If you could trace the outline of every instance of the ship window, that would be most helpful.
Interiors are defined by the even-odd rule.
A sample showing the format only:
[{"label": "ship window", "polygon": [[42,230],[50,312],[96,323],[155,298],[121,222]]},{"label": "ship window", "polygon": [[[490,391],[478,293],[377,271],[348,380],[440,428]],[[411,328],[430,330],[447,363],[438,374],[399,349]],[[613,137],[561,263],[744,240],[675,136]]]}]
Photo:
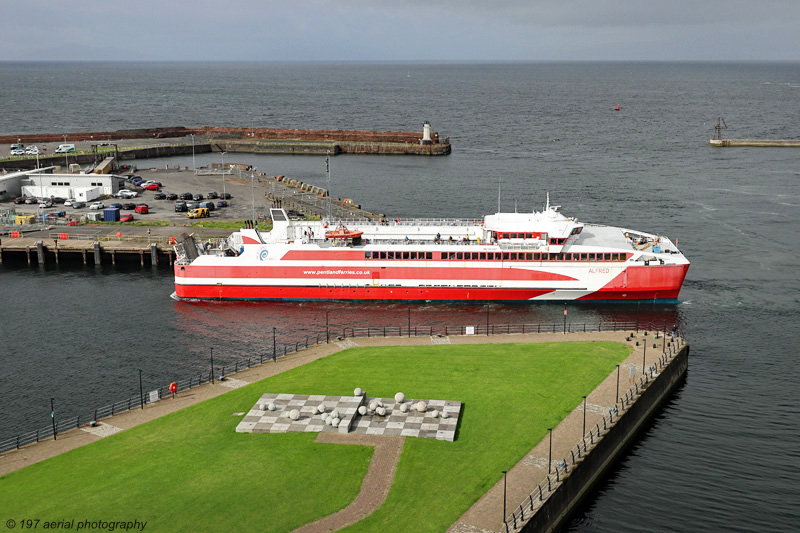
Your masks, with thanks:
[{"label": "ship window", "polygon": [[394,252],[390,251],[388,253],[388,259],[394,259]]},{"label": "ship window", "polygon": [[480,260],[485,260],[486,258],[486,254],[485,252],[481,252],[479,258],[480,256]]},{"label": "ship window", "polygon": [[511,253],[510,256],[510,260],[514,261],[517,260],[517,253]]},{"label": "ship window", "polygon": [[410,252],[410,257],[413,261],[413,259],[417,259],[417,252]]},{"label": "ship window", "polygon": [[539,253],[533,253],[533,259],[536,261],[540,261],[541,259],[541,254]]},{"label": "ship window", "polygon": [[564,260],[568,261],[572,261],[572,253],[568,253],[564,254]]},{"label": "ship window", "polygon": [[595,261],[596,257],[594,253],[589,253],[589,261]]},{"label": "ship window", "polygon": [[563,261],[564,259],[564,254],[562,253],[558,253],[557,256],[557,260],[559,261]]},{"label": "ship window", "polygon": [[581,253],[580,256],[580,260],[582,261],[586,261],[588,258],[588,254],[586,253]]},{"label": "ship window", "polygon": [[619,259],[619,253],[613,253],[611,254],[612,258],[612,261],[618,261]]},{"label": "ship window", "polygon": [[459,252],[456,254],[456,258],[459,260],[462,260],[463,258],[463,252]]},{"label": "ship window", "polygon": [[365,259],[370,259],[372,254],[370,254],[372,253],[368,251],[366,252],[365,253]]},{"label": "ship window", "polygon": [[408,252],[403,252],[403,259],[409,259],[410,255],[410,253]]},{"label": "ship window", "polygon": [[380,259],[386,259],[387,255],[388,254],[384,251],[381,251],[380,254]]},{"label": "ship window", "polygon": [[455,260],[456,258],[456,253],[454,252],[450,252],[449,255],[449,259],[451,260]]},{"label": "ship window", "polygon": [[472,252],[471,257],[472,260],[478,260],[479,256],[480,255],[476,252]]},{"label": "ship window", "polygon": [[532,253],[526,253],[526,258],[524,258],[528,261],[531,261],[532,259]]},{"label": "ship window", "polygon": [[510,254],[506,252],[504,253],[503,254],[503,260],[509,260],[510,256]]},{"label": "ship window", "polygon": [[609,253],[604,253],[604,260],[606,261],[610,261],[611,259],[611,254]]},{"label": "ship window", "polygon": [[432,252],[426,252],[426,257],[424,258],[428,259],[432,259]]}]

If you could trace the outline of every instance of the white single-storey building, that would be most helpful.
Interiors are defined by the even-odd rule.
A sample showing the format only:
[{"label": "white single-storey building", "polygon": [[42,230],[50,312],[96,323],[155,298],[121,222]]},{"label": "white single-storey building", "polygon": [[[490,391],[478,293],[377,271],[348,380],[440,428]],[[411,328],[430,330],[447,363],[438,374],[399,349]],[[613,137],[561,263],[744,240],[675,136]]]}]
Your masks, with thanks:
[{"label": "white single-storey building", "polygon": [[11,173],[0,177],[0,200],[5,200],[20,196],[42,198],[59,197],[84,201],[91,201],[104,195],[111,195],[116,193],[124,187],[124,178],[111,174],[79,174],[54,173],[55,167],[48,167],[40,169],[30,170]]}]

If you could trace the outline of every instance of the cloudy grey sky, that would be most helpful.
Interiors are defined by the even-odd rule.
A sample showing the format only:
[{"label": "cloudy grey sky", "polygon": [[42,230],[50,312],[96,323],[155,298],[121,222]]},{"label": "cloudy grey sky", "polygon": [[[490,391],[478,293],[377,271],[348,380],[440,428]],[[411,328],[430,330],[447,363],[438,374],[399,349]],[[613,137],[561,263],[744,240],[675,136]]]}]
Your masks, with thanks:
[{"label": "cloudy grey sky", "polygon": [[50,0],[0,1],[0,60],[47,60],[350,61],[510,60],[800,60],[800,0],[290,0],[159,0],[72,0],[57,2]]}]

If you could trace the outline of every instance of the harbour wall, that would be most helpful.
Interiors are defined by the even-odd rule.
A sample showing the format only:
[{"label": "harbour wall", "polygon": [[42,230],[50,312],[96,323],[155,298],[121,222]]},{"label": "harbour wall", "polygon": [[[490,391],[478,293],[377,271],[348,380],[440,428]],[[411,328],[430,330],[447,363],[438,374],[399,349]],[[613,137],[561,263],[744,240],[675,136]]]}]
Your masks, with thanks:
[{"label": "harbour wall", "polygon": [[[212,145],[206,144],[185,145],[181,144],[159,144],[118,150],[118,156],[120,160],[129,160],[182,155],[189,155],[193,153],[204,153],[212,151]],[[98,157],[91,153],[82,152],[76,153],[63,154],[39,155],[38,162],[41,167],[66,165],[68,163],[77,163],[83,165],[99,161],[108,156],[113,156],[115,152],[104,152]],[[37,160],[34,156],[23,159],[12,159],[3,161],[0,166],[9,170],[19,170],[36,168]]]},{"label": "harbour wall", "polygon": [[710,139],[710,145],[716,147],[800,147],[800,140],[794,140],[742,139]]},{"label": "harbour wall", "polygon": [[684,345],[660,372],[655,379],[650,382],[610,428],[582,458],[561,481],[524,525],[520,524],[520,531],[531,532],[546,532],[555,530],[562,526],[570,515],[604,474],[622,454],[645,424],[681,381],[688,368],[689,345]]}]

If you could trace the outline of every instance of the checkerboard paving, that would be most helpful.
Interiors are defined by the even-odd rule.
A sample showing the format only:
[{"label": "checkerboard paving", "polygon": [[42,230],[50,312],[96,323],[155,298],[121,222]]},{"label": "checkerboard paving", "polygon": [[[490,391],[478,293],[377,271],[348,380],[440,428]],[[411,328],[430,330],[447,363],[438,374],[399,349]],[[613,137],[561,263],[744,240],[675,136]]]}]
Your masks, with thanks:
[{"label": "checkerboard paving", "polygon": [[[410,410],[404,414],[393,398],[371,398],[363,396],[332,396],[265,393],[246,415],[236,428],[236,432],[265,433],[310,432],[333,432],[378,435],[398,435],[454,441],[456,429],[461,409],[461,401],[424,400],[428,406],[426,412],[420,413],[414,408],[419,401],[406,399],[403,403],[408,404]],[[324,423],[324,415],[315,414],[315,408],[324,403],[326,415],[338,408],[341,418],[339,427],[335,428]],[[360,405],[368,406],[373,399],[382,402],[386,412],[385,416],[368,413],[362,416],[357,412]],[[301,417],[294,422],[288,415],[292,409],[298,409]],[[270,411],[266,408],[272,402],[276,407],[276,411]],[[438,410],[440,415],[434,419],[433,411]],[[448,418],[442,418],[441,413],[446,413]]]}]

